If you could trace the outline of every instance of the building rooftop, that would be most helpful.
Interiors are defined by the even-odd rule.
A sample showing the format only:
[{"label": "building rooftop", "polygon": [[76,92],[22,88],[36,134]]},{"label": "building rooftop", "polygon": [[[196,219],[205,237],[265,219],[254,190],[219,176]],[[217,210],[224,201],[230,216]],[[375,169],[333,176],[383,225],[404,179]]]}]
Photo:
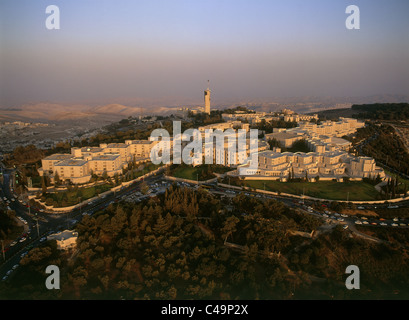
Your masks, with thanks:
[{"label": "building rooftop", "polygon": [[152,144],[153,142],[154,141],[144,140],[127,140],[126,143],[129,144]]},{"label": "building rooftop", "polygon": [[58,161],[72,158],[74,156],[71,154],[54,154],[52,155],[51,155],[43,159],[44,160],[58,160]]},{"label": "building rooftop", "polygon": [[78,237],[78,232],[73,231],[69,230],[65,230],[63,231],[58,233],[52,234],[47,237],[48,240],[55,240],[59,241],[68,239],[74,237]]},{"label": "building rooftop", "polygon": [[267,134],[265,135],[267,139],[270,138],[274,138],[278,140],[286,139],[290,139],[299,137],[300,135],[295,133],[285,132],[279,132],[275,133]]},{"label": "building rooftop", "polygon": [[336,137],[331,137],[331,143],[333,143],[339,145],[348,145],[352,143],[347,140],[342,138]]},{"label": "building rooftop", "polygon": [[87,162],[86,160],[82,159],[73,158],[71,159],[66,159],[59,162],[54,165],[56,166],[82,166],[86,164]]},{"label": "building rooftop", "polygon": [[274,159],[274,158],[278,158],[284,156],[284,154],[282,153],[276,152],[269,150],[265,150],[267,151],[259,152],[258,157],[264,157]]},{"label": "building rooftop", "polygon": [[128,146],[127,144],[123,143],[111,143],[107,145],[107,148],[127,148]]},{"label": "building rooftop", "polygon": [[105,154],[101,155],[95,156],[92,158],[92,161],[112,161],[120,157],[120,155],[118,154]]},{"label": "building rooftop", "polygon": [[97,147],[82,147],[81,150],[81,152],[102,152],[103,150],[103,148]]}]

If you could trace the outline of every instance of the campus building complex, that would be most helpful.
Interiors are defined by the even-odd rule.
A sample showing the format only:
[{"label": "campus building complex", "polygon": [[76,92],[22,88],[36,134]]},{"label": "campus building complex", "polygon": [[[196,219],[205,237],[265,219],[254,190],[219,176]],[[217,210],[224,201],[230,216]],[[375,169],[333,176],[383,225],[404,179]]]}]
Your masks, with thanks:
[{"label": "campus building complex", "polygon": [[303,178],[314,181],[318,177],[321,179],[335,179],[340,180],[346,177],[358,180],[364,178],[374,178],[379,175],[382,179],[385,176],[384,171],[380,168],[376,166],[374,159],[367,157],[355,157],[344,151],[333,151],[321,153],[315,152],[304,153],[300,152],[293,153],[291,152],[280,152],[269,150],[268,151],[260,152],[258,156],[258,166],[256,169],[252,168],[247,164],[239,167],[238,173],[242,176],[253,177],[266,177],[278,179],[281,181],[287,181],[290,176],[293,178]]},{"label": "campus building complex", "polygon": [[290,148],[296,141],[305,140],[311,152],[306,153],[300,152],[281,152],[281,148],[275,148],[258,154],[258,166],[254,168],[248,164],[240,166],[237,172],[240,176],[274,178],[285,182],[290,176],[293,178],[307,178],[308,180],[321,179],[341,179],[345,177],[356,179],[381,177],[384,178],[385,174],[382,168],[376,166],[374,159],[367,157],[356,157],[348,153],[352,143],[340,137],[355,133],[358,128],[364,127],[364,123],[360,122],[355,119],[341,118],[338,122],[326,121],[319,125],[309,122],[300,122],[298,127],[289,129],[275,129],[273,133],[264,135],[266,140],[276,139],[283,148]]},{"label": "campus building complex", "polygon": [[[374,159],[366,157],[355,157],[348,153],[352,143],[340,137],[353,133],[365,124],[354,119],[340,118],[338,122],[326,121],[319,125],[314,122],[300,122],[296,128],[286,129],[275,128],[273,133],[265,135],[264,139],[259,139],[250,128],[250,124],[236,119],[225,122],[199,127],[194,134],[174,132],[175,136],[168,139],[152,137],[148,140],[127,140],[123,143],[102,144],[98,147],[71,148],[71,154],[54,154],[42,160],[42,166],[39,170],[40,175],[45,175],[53,179],[56,174],[63,181],[68,180],[74,183],[87,183],[93,174],[112,176],[121,174],[130,161],[142,162],[158,160],[163,164],[186,162],[187,157],[193,166],[204,164],[218,164],[238,169],[235,174],[247,177],[259,177],[279,179],[283,181],[287,180],[290,175],[294,178],[300,177],[309,179],[319,177],[325,179],[340,179],[344,177],[359,179],[370,177],[385,176],[383,170],[376,166]],[[277,147],[270,151],[269,139],[274,139],[279,142],[282,148],[289,148],[297,141],[302,139],[306,141],[311,152],[306,153],[298,152],[281,152],[281,148]],[[304,116],[293,114],[288,110],[284,110],[283,116]],[[163,157],[164,150],[169,151],[169,157]],[[253,158],[254,153],[259,156]]]},{"label": "campus building complex", "polygon": [[326,121],[319,125],[309,122],[301,122],[298,127],[289,129],[283,129],[279,128],[275,129],[273,133],[265,135],[266,140],[275,139],[280,143],[282,147],[289,148],[297,141],[303,139],[307,141],[312,151],[322,152],[327,151],[333,151],[341,149],[347,151],[352,143],[340,137],[355,133],[357,129],[362,127],[366,124],[355,119],[345,118],[340,118],[339,122]]},{"label": "campus building complex", "polygon": [[[252,145],[251,138],[249,134],[250,127],[248,123],[243,123],[240,121],[230,121],[222,123],[217,123],[197,128],[201,134],[203,143],[202,146],[202,163],[208,163],[219,164],[231,167],[246,163],[252,152],[260,152],[269,149],[269,144],[265,141],[261,140],[257,140],[256,149],[252,150]],[[238,145],[239,141],[239,135],[237,130],[242,130],[242,132],[246,132],[245,139],[245,143],[240,149]],[[206,132],[214,135],[211,139],[206,139]],[[200,163],[200,159],[196,158],[195,157],[193,165]],[[217,140],[221,138],[223,139],[221,144],[218,147]],[[217,136],[218,132],[220,134],[219,138]]]},{"label": "campus building complex", "polygon": [[269,122],[273,120],[278,121],[276,120],[281,120],[289,122],[293,122],[310,121],[314,119],[318,121],[318,114],[308,115],[294,113],[294,112],[290,110],[285,109],[281,111],[272,113],[270,112],[252,112],[236,111],[234,114],[224,113],[222,115],[223,120],[227,121],[240,120],[244,120],[250,123],[255,124],[259,123],[263,121]]},{"label": "campus building complex", "polygon": [[145,162],[150,160],[150,151],[155,142],[146,140],[128,140],[123,143],[102,144],[98,147],[71,148],[71,154],[55,154],[42,159],[42,166],[38,171],[41,176],[48,176],[53,180],[56,173],[62,181],[68,180],[73,183],[87,183],[93,174],[101,175],[105,173],[112,178],[116,174],[121,174],[123,168],[126,168],[129,162],[134,161],[138,163]]}]

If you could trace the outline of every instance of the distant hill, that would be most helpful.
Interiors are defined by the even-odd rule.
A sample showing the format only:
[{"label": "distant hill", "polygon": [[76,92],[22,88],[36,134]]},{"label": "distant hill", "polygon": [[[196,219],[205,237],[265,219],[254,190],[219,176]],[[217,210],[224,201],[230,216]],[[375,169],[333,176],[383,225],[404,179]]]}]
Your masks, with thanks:
[{"label": "distant hill", "polygon": [[[157,98],[139,98],[112,100],[101,105],[94,102],[78,104],[67,104],[48,102],[26,104],[12,108],[0,107],[0,121],[14,121],[18,120],[27,122],[40,121],[52,122],[59,121],[80,121],[84,120],[91,121],[114,122],[131,116],[150,115],[154,114],[161,115],[171,114],[181,107],[194,108],[203,104],[201,99],[181,97],[159,97]],[[286,108],[299,113],[306,113],[311,112],[326,115],[330,118],[336,118],[340,116],[349,117],[356,113],[351,109],[331,109],[337,105],[356,105],[372,103],[386,104],[388,102],[397,103],[403,101],[409,101],[409,96],[387,95],[374,96],[358,98],[354,97],[337,98],[333,97],[297,97],[279,98],[275,97],[252,99],[234,98],[224,99],[215,96],[212,103],[212,110],[221,110],[240,106],[259,111],[276,111]]]},{"label": "distant hill", "polygon": [[350,108],[356,113],[354,117],[361,118],[371,119],[378,120],[405,120],[409,119],[409,103],[377,103],[375,104],[354,105]]},{"label": "distant hill", "polygon": [[331,120],[337,119],[340,117],[346,117],[362,119],[385,120],[405,120],[409,119],[409,103],[375,103],[373,104],[354,104],[351,108],[335,109],[325,110],[317,112],[320,118]]},{"label": "distant hill", "polygon": [[84,120],[88,119],[97,120],[99,119],[115,121],[131,116],[136,115],[141,112],[141,108],[135,107],[129,107],[118,104],[112,104],[94,107],[86,105],[67,105],[51,103],[38,103],[36,104],[27,104],[22,106],[17,109],[1,109],[0,121],[14,121],[18,120],[23,121],[61,121]]},{"label": "distant hill", "polygon": [[315,112],[311,113],[311,114],[315,113],[318,114],[319,118],[323,119],[332,120],[336,120],[342,117],[348,118],[352,118],[356,111],[351,109],[352,108],[343,108],[341,109],[332,109]]}]

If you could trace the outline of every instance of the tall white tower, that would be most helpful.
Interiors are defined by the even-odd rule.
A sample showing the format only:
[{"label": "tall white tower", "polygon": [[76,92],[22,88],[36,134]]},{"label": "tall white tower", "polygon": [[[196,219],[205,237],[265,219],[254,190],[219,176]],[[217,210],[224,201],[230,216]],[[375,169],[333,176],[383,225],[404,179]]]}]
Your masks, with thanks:
[{"label": "tall white tower", "polygon": [[210,98],[211,92],[209,88],[209,79],[208,82],[208,86],[207,90],[204,91],[204,99],[205,109],[205,113],[209,114],[210,116],[210,103],[211,99]]}]

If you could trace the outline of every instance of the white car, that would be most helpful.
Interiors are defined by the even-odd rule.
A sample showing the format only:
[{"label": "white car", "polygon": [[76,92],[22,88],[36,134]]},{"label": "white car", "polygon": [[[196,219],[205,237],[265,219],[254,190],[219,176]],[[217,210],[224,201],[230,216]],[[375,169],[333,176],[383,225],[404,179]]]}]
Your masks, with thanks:
[{"label": "white car", "polygon": [[390,225],[395,227],[399,225],[395,223],[394,223],[393,223]]},{"label": "white car", "polygon": [[24,242],[26,239],[26,237],[24,237],[20,239],[19,242]]},{"label": "white car", "polygon": [[355,224],[361,225],[362,223],[362,222],[358,220],[354,222],[356,223]]},{"label": "white car", "polygon": [[385,226],[387,226],[387,223],[383,222],[381,222],[380,225]]}]

